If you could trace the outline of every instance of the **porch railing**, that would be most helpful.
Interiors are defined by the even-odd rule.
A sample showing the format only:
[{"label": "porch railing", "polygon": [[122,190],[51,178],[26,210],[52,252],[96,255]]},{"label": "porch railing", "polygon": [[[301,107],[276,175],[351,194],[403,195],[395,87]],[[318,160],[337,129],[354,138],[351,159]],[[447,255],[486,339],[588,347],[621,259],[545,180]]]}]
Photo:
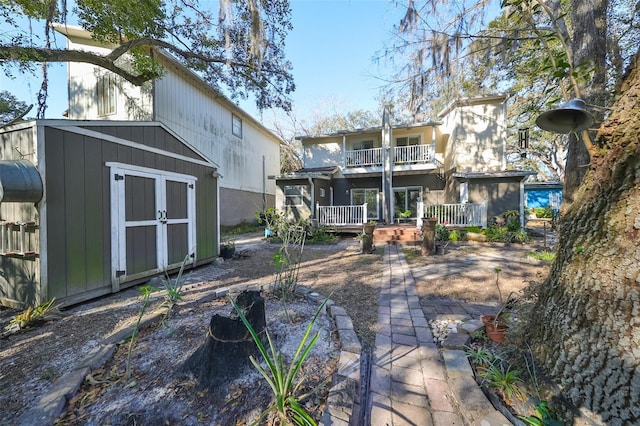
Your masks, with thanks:
[{"label": "porch railing", "polygon": [[324,226],[358,226],[364,224],[367,220],[367,204],[359,205],[331,206],[320,206],[319,203],[316,207],[317,213],[318,224]]},{"label": "porch railing", "polygon": [[373,166],[382,166],[382,148],[372,148],[370,149],[366,149],[346,151],[345,153],[346,165],[348,167]]},{"label": "porch railing", "polygon": [[413,145],[409,146],[398,146],[394,147],[394,160],[395,164],[403,164],[430,163],[434,161],[434,150],[432,145]]},{"label": "porch railing", "polygon": [[464,203],[460,204],[450,204],[424,205],[424,210],[423,217],[436,217],[440,223],[446,226],[474,226],[487,227],[487,207],[486,203],[477,204],[471,203]]}]

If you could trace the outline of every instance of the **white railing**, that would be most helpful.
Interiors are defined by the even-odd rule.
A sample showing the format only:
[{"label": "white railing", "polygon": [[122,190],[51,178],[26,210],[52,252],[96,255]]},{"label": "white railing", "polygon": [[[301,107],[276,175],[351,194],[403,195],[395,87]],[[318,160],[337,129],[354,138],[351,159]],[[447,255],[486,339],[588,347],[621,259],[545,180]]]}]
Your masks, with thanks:
[{"label": "white railing", "polygon": [[409,146],[396,146],[394,149],[394,160],[395,164],[415,164],[430,163],[434,162],[434,150],[432,145],[413,145]]},{"label": "white railing", "polygon": [[449,204],[425,205],[424,210],[423,217],[433,217],[437,218],[439,223],[446,226],[474,226],[487,227],[487,207],[486,203],[477,204],[469,203],[461,204]]},{"label": "white railing", "polygon": [[367,220],[367,204],[359,205],[333,206],[321,206],[318,204],[316,208],[318,224],[324,226],[355,226],[364,224]]},{"label": "white railing", "polygon": [[373,148],[371,149],[366,149],[346,151],[345,154],[346,166],[349,167],[372,166],[382,166],[382,148]]}]

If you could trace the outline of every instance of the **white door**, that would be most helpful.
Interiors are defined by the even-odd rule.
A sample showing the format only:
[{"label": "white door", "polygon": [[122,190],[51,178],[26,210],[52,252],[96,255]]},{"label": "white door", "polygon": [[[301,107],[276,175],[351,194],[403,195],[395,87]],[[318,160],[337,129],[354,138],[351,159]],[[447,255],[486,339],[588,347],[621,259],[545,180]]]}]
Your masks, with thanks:
[{"label": "white door", "polygon": [[180,266],[188,254],[188,263],[195,261],[196,234],[195,229],[195,177],[151,169],[121,164],[109,163],[111,174],[112,285],[114,291],[118,291],[121,283]]}]

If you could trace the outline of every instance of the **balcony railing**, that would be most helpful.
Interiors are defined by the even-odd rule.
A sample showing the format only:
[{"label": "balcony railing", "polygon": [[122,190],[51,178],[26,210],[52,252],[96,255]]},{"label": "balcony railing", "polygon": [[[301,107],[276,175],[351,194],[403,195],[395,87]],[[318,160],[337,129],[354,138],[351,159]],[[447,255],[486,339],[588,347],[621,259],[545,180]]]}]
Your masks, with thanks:
[{"label": "balcony railing", "polygon": [[[436,161],[433,145],[412,145],[410,146],[398,146],[393,148],[394,156],[394,164],[398,165],[409,164],[422,164],[435,163]],[[372,149],[351,150],[345,152],[345,162],[347,167],[382,166],[383,161],[382,156],[382,148],[370,148]]]},{"label": "balcony railing", "polygon": [[409,146],[398,146],[394,147],[394,154],[395,164],[415,164],[432,163],[434,160],[434,150],[432,145],[413,145]]},{"label": "balcony railing", "polygon": [[364,224],[367,220],[367,204],[361,205],[326,206],[317,205],[317,217],[319,225],[328,226],[355,226]]},{"label": "balcony railing", "polygon": [[382,166],[382,148],[372,148],[370,149],[364,149],[358,150],[346,151],[346,163],[347,167],[375,166]]}]

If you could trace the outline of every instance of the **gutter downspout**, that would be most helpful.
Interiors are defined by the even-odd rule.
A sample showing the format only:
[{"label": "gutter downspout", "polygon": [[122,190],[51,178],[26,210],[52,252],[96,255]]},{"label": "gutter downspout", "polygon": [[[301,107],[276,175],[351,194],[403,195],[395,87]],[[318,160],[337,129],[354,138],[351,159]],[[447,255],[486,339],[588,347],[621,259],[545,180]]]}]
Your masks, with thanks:
[{"label": "gutter downspout", "polygon": [[343,151],[342,160],[343,165],[342,163],[343,170],[346,169],[346,134],[343,134],[342,141],[342,153]]},{"label": "gutter downspout", "polygon": [[311,177],[307,177],[310,187],[310,194],[311,200],[310,204],[311,208],[310,207],[311,213],[311,219],[316,219],[315,206],[315,189],[314,185],[313,180]]},{"label": "gutter downspout", "polygon": [[265,157],[263,154],[262,159],[262,173],[263,177],[262,186],[262,211],[265,212],[266,210],[266,172]]}]

